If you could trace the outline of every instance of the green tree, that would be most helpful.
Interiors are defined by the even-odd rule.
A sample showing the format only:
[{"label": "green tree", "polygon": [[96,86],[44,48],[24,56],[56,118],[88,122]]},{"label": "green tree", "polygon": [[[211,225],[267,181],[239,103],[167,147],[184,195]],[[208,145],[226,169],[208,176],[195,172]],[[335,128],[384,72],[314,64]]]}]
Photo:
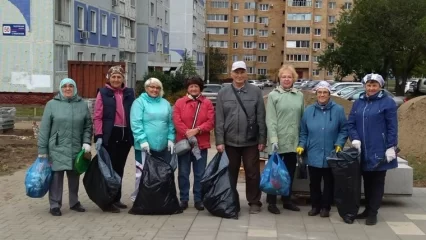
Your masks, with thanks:
[{"label": "green tree", "polygon": [[188,78],[188,77],[197,75],[196,67],[194,62],[192,58],[189,54],[187,50],[188,49],[185,49],[184,54],[182,61],[182,65],[181,66],[176,73],[178,74],[178,73],[182,75],[184,78]]},{"label": "green tree", "polygon": [[223,73],[227,66],[227,56],[224,54],[220,52],[218,48],[209,47],[208,50],[208,54],[206,64],[207,64],[206,69],[207,69],[210,82],[215,82],[219,81],[219,80],[218,76]]}]

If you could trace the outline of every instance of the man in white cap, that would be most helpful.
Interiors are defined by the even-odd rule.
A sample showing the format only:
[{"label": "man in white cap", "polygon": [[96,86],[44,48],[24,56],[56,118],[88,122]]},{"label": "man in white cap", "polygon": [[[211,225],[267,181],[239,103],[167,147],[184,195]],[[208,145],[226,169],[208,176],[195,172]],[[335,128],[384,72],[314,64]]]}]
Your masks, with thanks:
[{"label": "man in white cap", "polygon": [[259,213],[261,208],[261,192],[259,187],[260,181],[260,171],[259,152],[264,150],[266,139],[265,109],[262,91],[257,87],[247,83],[246,63],[242,61],[237,61],[232,64],[232,69],[231,76],[233,80],[232,84],[221,89],[218,95],[216,105],[216,121],[215,132],[216,144],[218,152],[226,151],[229,161],[229,171],[232,185],[235,191],[242,158],[244,166],[246,183],[246,197],[250,207],[250,213],[253,214]]}]

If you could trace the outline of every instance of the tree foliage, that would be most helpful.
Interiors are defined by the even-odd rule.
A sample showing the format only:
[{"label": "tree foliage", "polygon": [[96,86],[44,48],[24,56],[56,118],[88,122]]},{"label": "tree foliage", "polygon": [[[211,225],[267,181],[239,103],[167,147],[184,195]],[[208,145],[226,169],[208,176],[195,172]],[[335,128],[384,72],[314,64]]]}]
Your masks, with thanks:
[{"label": "tree foliage", "polygon": [[209,74],[208,73],[210,82],[215,82],[219,81],[219,80],[218,76],[223,73],[227,66],[227,56],[224,54],[220,52],[218,48],[209,47],[208,50],[208,65],[206,68]]},{"label": "tree foliage", "polygon": [[189,54],[187,50],[188,49],[185,49],[184,54],[182,61],[182,65],[181,66],[176,73],[178,74],[178,73],[182,75],[184,79],[185,78],[186,78],[197,75],[196,67],[194,62],[192,58]]}]

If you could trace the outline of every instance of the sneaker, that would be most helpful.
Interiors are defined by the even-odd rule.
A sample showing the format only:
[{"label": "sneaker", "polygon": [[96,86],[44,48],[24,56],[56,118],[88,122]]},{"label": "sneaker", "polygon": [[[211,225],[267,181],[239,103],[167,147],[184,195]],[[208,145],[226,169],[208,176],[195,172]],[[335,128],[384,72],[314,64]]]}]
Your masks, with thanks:
[{"label": "sneaker", "polygon": [[261,206],[257,204],[251,204],[249,209],[249,213],[252,214],[258,214],[261,210]]},{"label": "sneaker", "polygon": [[61,216],[62,214],[59,208],[51,208],[53,209],[49,209],[51,210],[49,211],[52,216]]},{"label": "sneaker", "polygon": [[368,216],[368,210],[367,209],[365,210],[360,214],[357,214],[356,219],[366,219]]},{"label": "sneaker", "polygon": [[194,205],[195,208],[199,211],[203,211],[204,210],[204,206],[202,202],[200,201],[201,202],[196,202]]},{"label": "sneaker", "polygon": [[320,217],[325,218],[330,216],[329,212],[331,211],[329,210],[324,208],[322,209],[321,209],[320,213]]},{"label": "sneaker", "polygon": [[104,213],[105,212],[116,213],[120,213],[120,209],[118,208],[113,204],[108,207],[104,209],[102,209]]},{"label": "sneaker", "polygon": [[119,201],[115,203],[114,202],[114,206],[120,209],[126,209],[127,207],[128,206],[123,203]]},{"label": "sneaker", "polygon": [[373,216],[369,216],[366,218],[366,222],[364,223],[367,225],[376,225],[377,223],[377,216],[375,215]]},{"label": "sneaker", "polygon": [[293,203],[284,203],[283,206],[283,208],[288,210],[295,211],[300,211],[300,208],[298,207]]},{"label": "sneaker", "polygon": [[319,208],[315,208],[313,207],[308,213],[309,216],[315,216],[319,214],[320,213],[320,209]]},{"label": "sneaker", "polygon": [[70,207],[71,210],[79,212],[84,212],[86,211],[84,207],[82,206],[80,202],[76,203],[74,206]]},{"label": "sneaker", "polygon": [[280,211],[276,205],[277,204],[269,204],[268,207],[268,211],[273,214],[280,214]]},{"label": "sneaker", "polygon": [[188,207],[188,201],[182,201],[181,200],[180,207],[182,210],[186,210]]}]

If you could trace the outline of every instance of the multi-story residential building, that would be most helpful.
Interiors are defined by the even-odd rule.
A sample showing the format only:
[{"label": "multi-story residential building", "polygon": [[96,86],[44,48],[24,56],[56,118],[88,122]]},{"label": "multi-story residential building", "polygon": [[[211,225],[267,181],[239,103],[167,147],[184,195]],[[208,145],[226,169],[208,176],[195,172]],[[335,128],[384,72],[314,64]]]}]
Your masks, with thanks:
[{"label": "multi-story residential building", "polygon": [[180,64],[182,60],[186,50],[188,55],[190,56],[195,63],[198,75],[204,78],[205,72],[205,30],[206,24],[205,20],[206,10],[204,0],[171,0],[170,13],[170,54],[172,63]]},{"label": "multi-story residential building", "polygon": [[220,79],[228,78],[232,62],[239,60],[243,60],[247,63],[249,78],[254,79],[264,75],[268,76],[272,79],[275,79],[278,70],[283,63],[284,34],[285,6],[286,2],[281,0],[236,0],[232,1],[218,0],[207,0],[207,41],[209,46],[220,48],[222,53],[226,54],[228,59],[227,68],[223,70],[223,74]]},{"label": "multi-story residential building", "polygon": [[285,22],[285,36],[284,63],[286,63],[294,65],[300,77],[298,78],[320,80],[330,80],[334,79],[334,73],[323,70],[318,68],[318,57],[326,48],[334,48],[333,38],[333,29],[341,11],[351,9],[353,4],[351,0],[287,0],[285,8],[286,15]]},{"label": "multi-story residential building", "polygon": [[137,7],[137,41],[136,46],[137,50],[136,61],[136,80],[142,80],[143,76],[149,71],[168,71],[176,69],[176,65],[171,63],[169,52],[169,44],[170,38],[169,34],[170,24],[170,0],[138,0]]}]

